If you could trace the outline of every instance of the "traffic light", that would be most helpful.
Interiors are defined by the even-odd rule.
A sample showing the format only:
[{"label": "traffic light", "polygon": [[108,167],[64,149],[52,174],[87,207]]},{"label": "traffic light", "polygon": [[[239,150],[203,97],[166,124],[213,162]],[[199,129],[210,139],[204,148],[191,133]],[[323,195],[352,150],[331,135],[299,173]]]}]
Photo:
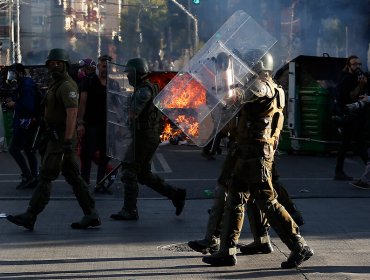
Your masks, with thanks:
[{"label": "traffic light", "polygon": [[197,5],[201,3],[199,2],[202,0],[192,0],[193,3]]}]

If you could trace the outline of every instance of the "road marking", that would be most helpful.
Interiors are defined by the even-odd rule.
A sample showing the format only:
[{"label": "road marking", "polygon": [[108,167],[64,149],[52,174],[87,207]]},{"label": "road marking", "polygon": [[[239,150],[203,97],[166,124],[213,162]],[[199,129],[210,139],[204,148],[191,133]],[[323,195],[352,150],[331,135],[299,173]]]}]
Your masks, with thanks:
[{"label": "road marking", "polygon": [[172,173],[172,170],[167,162],[164,157],[163,154],[159,153],[157,153],[156,156],[158,159],[158,160],[161,164],[163,168],[163,172],[166,173]]},{"label": "road marking", "polygon": [[[155,157],[157,160],[154,160],[154,157],[153,160],[151,163],[151,168],[153,173],[172,173],[172,170],[167,162],[164,157],[162,153],[157,153],[156,152]],[[161,168],[157,168],[155,167],[155,163],[159,163],[160,167]]]}]

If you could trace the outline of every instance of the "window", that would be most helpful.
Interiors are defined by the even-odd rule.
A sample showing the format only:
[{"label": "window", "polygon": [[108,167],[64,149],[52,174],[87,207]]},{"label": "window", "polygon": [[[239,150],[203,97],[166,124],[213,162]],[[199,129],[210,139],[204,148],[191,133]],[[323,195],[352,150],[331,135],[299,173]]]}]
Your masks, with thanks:
[{"label": "window", "polygon": [[44,25],[44,17],[42,16],[33,16],[32,19],[32,24],[35,25]]}]

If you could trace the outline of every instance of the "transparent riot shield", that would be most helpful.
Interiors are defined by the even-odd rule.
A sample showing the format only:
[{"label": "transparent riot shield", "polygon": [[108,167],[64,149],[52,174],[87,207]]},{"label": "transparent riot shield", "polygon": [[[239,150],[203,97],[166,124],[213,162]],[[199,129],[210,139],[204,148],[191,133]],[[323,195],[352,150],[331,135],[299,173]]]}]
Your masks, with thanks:
[{"label": "transparent riot shield", "polygon": [[134,88],[128,84],[126,66],[121,65],[110,62],[108,62],[107,75],[107,137],[106,141],[107,145],[107,156],[121,161],[131,153],[130,157],[134,158],[134,150],[132,146],[134,144],[133,123],[131,123],[129,116],[129,108]]},{"label": "transparent riot shield", "polygon": [[253,59],[259,60],[276,43],[276,39],[258,25],[254,19],[243,11],[237,11],[228,19],[203,47],[154,99],[154,104],[198,146],[203,147],[234,117],[242,106],[243,93],[253,84],[257,76],[252,69],[255,61],[248,61],[246,54],[250,50],[257,49],[262,50],[261,56]]}]

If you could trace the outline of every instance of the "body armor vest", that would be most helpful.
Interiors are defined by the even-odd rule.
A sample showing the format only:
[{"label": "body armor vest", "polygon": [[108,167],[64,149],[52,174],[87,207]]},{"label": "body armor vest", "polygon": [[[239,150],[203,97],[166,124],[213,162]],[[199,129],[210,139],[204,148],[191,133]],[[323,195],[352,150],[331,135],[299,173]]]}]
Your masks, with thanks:
[{"label": "body armor vest", "polygon": [[237,143],[240,144],[265,143],[275,144],[278,139],[284,122],[283,110],[285,105],[285,98],[284,91],[276,83],[270,80],[265,83],[273,93],[270,98],[268,95],[258,98],[253,102],[245,104],[239,113],[237,131]]}]

